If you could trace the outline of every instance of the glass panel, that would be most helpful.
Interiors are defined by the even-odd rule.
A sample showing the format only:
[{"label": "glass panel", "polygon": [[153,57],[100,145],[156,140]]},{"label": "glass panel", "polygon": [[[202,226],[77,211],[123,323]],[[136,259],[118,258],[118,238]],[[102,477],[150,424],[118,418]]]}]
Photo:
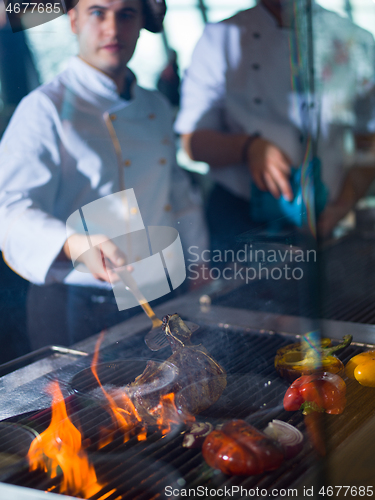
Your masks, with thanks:
[{"label": "glass panel", "polygon": [[[160,457],[153,468],[138,469],[138,478],[144,487],[144,499],[164,493],[149,486],[163,464],[163,451],[174,482],[189,489],[201,485],[211,489],[231,485],[248,488],[261,483],[267,496],[299,486],[297,498],[314,496],[307,482],[316,463],[320,474],[314,498],[373,496],[373,432],[368,432],[370,420],[374,429],[375,393],[347,378],[347,404],[344,415],[321,415],[325,432],[321,432],[319,412],[302,415],[299,402],[294,412],[284,411],[283,400],[288,384],[273,367],[277,350],[305,336],[311,342],[306,348],[306,355],[297,349],[284,359],[287,378],[319,367],[320,333],[338,342],[345,332],[354,335],[354,345],[339,355],[343,361],[375,344],[375,77],[374,72],[375,50],[375,2],[370,0],[291,0],[291,18],[283,18],[257,8],[258,16],[227,39],[234,47],[224,46],[225,56],[217,52],[223,44],[208,39],[196,72],[188,111],[193,113],[196,103],[202,106],[193,130],[218,133],[216,142],[204,159],[221,149],[225,153],[210,165],[191,161],[179,149],[178,161],[206,177],[192,176],[206,196],[211,249],[200,253],[189,252],[207,272],[199,277],[207,287],[179,298],[177,305],[202,327],[193,341],[206,346],[228,372],[226,394],[201,416],[217,425],[234,418],[244,418],[262,430],[274,417],[290,422],[303,431],[305,440],[299,456],[284,462],[279,470],[258,470],[262,476],[229,478],[210,469],[198,452],[180,453],[182,425],[155,453],[158,437],[151,426],[142,447],[150,458]],[[19,143],[23,124],[18,120],[14,143],[5,151],[12,159],[22,159],[13,176],[17,185],[3,188],[2,199],[15,195],[12,209],[30,190],[36,197],[25,239],[21,233],[24,205],[8,232],[17,230],[13,251],[24,250],[25,261],[36,253],[29,243],[46,236],[45,225],[36,233],[32,224],[43,192],[37,185],[38,178],[30,144],[40,151],[34,129],[23,154]],[[66,17],[26,31],[43,83],[59,73],[77,47]],[[190,63],[192,52],[205,26],[196,0],[169,0],[165,28],[170,47],[177,51],[181,73]],[[167,61],[167,53],[162,36],[143,32],[131,64],[141,85],[153,88]],[[91,115],[82,110],[71,115],[83,120],[82,158],[79,181],[84,180],[81,194],[92,186],[89,197],[112,190],[111,171],[97,190],[95,177],[84,179],[84,173],[101,167],[114,152],[101,155],[97,164],[90,161],[90,147],[106,150],[106,137],[96,136]],[[78,292],[70,312],[79,315],[84,301],[87,315],[80,323],[89,325],[90,314],[103,312],[103,327],[120,322],[111,291],[89,287]],[[109,361],[122,356],[152,356],[143,342],[144,333],[131,337],[138,328],[134,322],[130,328],[119,326],[106,332],[107,342],[101,357]],[[256,4],[250,0],[205,0],[211,23]],[[154,113],[149,113],[145,129],[124,131],[118,140],[138,147],[156,122]],[[56,146],[56,171],[61,167],[67,187],[66,199],[58,199],[62,207],[69,203],[72,186],[64,176],[75,162],[74,154],[66,165]],[[57,372],[56,357],[46,362],[65,382],[83,363],[72,358]],[[9,308],[5,299],[13,286],[3,272],[2,313],[8,309],[18,322],[20,305]],[[157,173],[167,161],[154,147],[164,149],[170,142],[168,136],[157,138],[149,159],[158,158]],[[40,178],[51,182],[44,201],[47,208],[60,185],[41,168]],[[292,201],[271,192],[281,177],[293,189]],[[143,460],[133,438],[122,451],[120,442],[113,442],[117,449]],[[47,288],[36,311],[45,311],[54,300]],[[323,438],[328,457],[323,462],[312,449]],[[197,239],[200,225],[185,221],[188,235]],[[65,113],[64,130],[72,140],[69,144],[80,157]],[[47,127],[42,130],[40,142],[55,142]],[[2,339],[8,342],[14,323],[8,320]],[[141,189],[153,181],[146,170],[139,183]],[[21,393],[12,395],[19,413],[27,410],[20,403]],[[81,344],[82,350],[91,353],[94,345],[93,339]],[[143,200],[151,213],[160,199]],[[43,409],[48,401],[38,397],[30,402]],[[112,113],[113,128],[122,127],[118,115]],[[181,213],[189,213],[190,205],[181,198]],[[162,203],[163,214],[171,211],[171,205]],[[316,398],[317,387],[312,384],[310,397]],[[37,160],[52,161],[51,155],[45,154]],[[131,167],[133,159],[124,159],[124,167]],[[23,82],[11,73],[15,86]],[[373,386],[374,370],[369,367],[369,375]],[[162,314],[174,311],[170,303]],[[53,485],[46,477],[41,486]],[[112,345],[120,339],[121,351]],[[10,178],[7,163],[2,171]],[[161,187],[168,188],[168,176]],[[161,351],[156,357],[171,355]],[[40,378],[36,390],[43,389]],[[199,196],[190,198],[198,205]],[[325,479],[324,493],[319,489]]]},{"label": "glass panel", "polygon": [[[331,176],[336,167],[338,176],[337,181],[340,186],[345,172],[344,168],[352,168],[356,164],[371,155],[371,151],[356,150],[356,137],[370,131],[373,104],[371,86],[374,79],[374,40],[372,35],[348,19],[337,15],[328,10],[316,9],[314,19],[315,87],[318,98],[321,104],[320,119],[321,125],[319,141],[322,145],[324,155],[333,155],[329,161],[331,165]],[[359,2],[353,4],[353,18],[359,17]],[[338,195],[338,190],[331,187],[332,191],[331,196],[332,202]],[[375,11],[375,5],[368,5],[368,12]],[[325,146],[330,140],[329,153]],[[364,8],[364,2],[360,3]]]},{"label": "glass panel", "polygon": [[[313,40],[315,84],[315,102],[319,105],[316,115],[318,127],[316,152],[322,162],[322,180],[329,189],[329,202],[318,218],[319,238],[319,270],[317,288],[320,299],[319,317],[339,321],[344,327],[352,322],[374,324],[372,283],[375,277],[375,269],[373,265],[374,245],[374,208],[373,204],[375,169],[374,113],[375,109],[374,76],[375,47],[373,38],[375,5],[371,0],[352,0],[339,2],[331,0],[318,2],[328,10],[314,9],[313,22]],[[350,469],[333,465],[327,470],[326,485],[339,484],[340,480],[351,485],[362,475],[354,461]],[[358,413],[353,404],[355,392],[359,390],[359,384],[350,386],[351,381],[347,380],[349,391],[344,415],[349,428],[354,429]],[[321,322],[322,336],[330,336],[330,325]],[[360,325],[356,325],[350,332],[354,337],[354,341],[358,341]],[[363,342],[372,343],[372,336],[369,329],[363,336]],[[330,440],[332,445],[337,439],[337,435],[331,435]],[[366,402],[363,398],[360,405],[365,408]],[[315,201],[319,194],[315,188]]]}]

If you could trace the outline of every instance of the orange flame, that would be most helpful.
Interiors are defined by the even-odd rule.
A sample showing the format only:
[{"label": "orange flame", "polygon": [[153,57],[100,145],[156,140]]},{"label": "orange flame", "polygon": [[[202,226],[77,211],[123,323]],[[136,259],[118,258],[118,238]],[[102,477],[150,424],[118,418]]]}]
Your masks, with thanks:
[{"label": "orange flame", "polygon": [[150,410],[150,412],[157,420],[156,422],[163,435],[163,436],[170,432],[173,425],[195,421],[195,417],[186,413],[182,414],[179,413],[175,404],[175,393],[169,393],[160,397],[160,401],[157,406]]},{"label": "orange flame", "polygon": [[47,389],[48,393],[52,396],[52,418],[49,426],[45,431],[35,438],[31,444],[28,454],[29,463],[31,472],[39,468],[50,473],[51,478],[56,477],[60,468],[63,473],[63,478],[59,493],[65,493],[87,499],[101,490],[103,486],[98,483],[95,471],[81,445],[82,438],[80,432],[73,424],[68,417],[64,400],[58,382],[51,382]]},{"label": "orange flame", "polygon": [[[58,382],[54,381],[47,387],[47,391],[52,397],[52,415],[49,427],[32,441],[28,454],[29,464],[31,472],[39,468],[49,473],[51,478],[55,478],[62,470],[63,477],[59,493],[65,493],[81,498],[87,499],[96,494],[105,486],[98,483],[95,471],[82,447],[82,437],[80,432],[69,419],[63,397]],[[91,367],[92,372],[109,404],[112,419],[115,429],[121,431],[124,436],[124,443],[128,441],[131,435],[137,434],[137,440],[145,440],[147,436],[147,423],[143,421],[133,403],[124,390],[120,395],[119,404],[105,391],[98,377],[97,366],[99,355],[99,349],[104,335],[103,331],[97,342]],[[172,392],[165,395],[161,395],[159,403],[148,412],[154,417],[159,428],[164,436],[171,431],[172,425],[191,422],[195,420],[193,415],[179,412],[175,404],[175,394]],[[103,435],[99,447],[103,447],[112,442],[114,433],[112,429],[103,429]],[[103,495],[97,500],[104,500],[117,490],[113,489]],[[115,500],[121,500],[121,495]]]},{"label": "orange flame", "polygon": [[[116,430],[120,430],[124,435],[124,443],[130,439],[130,435],[137,433],[137,440],[146,440],[147,436],[147,423],[143,421],[129,396],[128,396],[124,390],[119,398],[117,394],[117,401],[110,395],[106,392],[101,383],[97,372],[97,368],[100,346],[105,332],[102,332],[97,342],[91,367],[92,372],[109,404],[109,408],[114,426]],[[195,417],[186,412],[182,413],[177,410],[175,403],[175,393],[170,393],[165,395],[161,395],[159,402],[156,406],[147,412],[156,419],[156,423],[164,436],[171,431],[172,425],[176,425],[195,421]],[[100,449],[113,441],[113,430],[103,428],[99,446]]]},{"label": "orange flame", "polygon": [[[103,387],[100,381],[97,371],[97,366],[99,354],[99,349],[105,332],[102,332],[96,344],[95,350],[91,367],[92,372],[98,383],[104,395],[108,402],[113,424],[116,430],[122,431],[124,438],[124,443],[130,439],[131,434],[137,432],[137,438],[139,441],[147,439],[147,426],[139,415],[133,403],[124,390],[121,394],[121,408],[114,399]],[[114,434],[113,429],[107,429],[103,428],[99,446],[100,449],[112,442],[114,438]]]}]

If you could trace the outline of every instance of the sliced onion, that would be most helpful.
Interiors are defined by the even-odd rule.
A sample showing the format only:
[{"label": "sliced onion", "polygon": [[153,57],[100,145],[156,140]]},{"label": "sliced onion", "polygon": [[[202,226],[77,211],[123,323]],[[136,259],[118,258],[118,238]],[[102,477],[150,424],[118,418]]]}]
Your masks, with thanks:
[{"label": "sliced onion", "polygon": [[206,437],[213,429],[213,425],[208,422],[202,422],[198,423],[193,423],[188,433],[184,435],[183,443],[183,447],[190,448],[201,448]]},{"label": "sliced onion", "polygon": [[302,450],[303,446],[303,442],[304,438],[302,433],[298,429],[291,425],[283,421],[278,420],[274,419],[268,425],[264,431],[264,433],[276,440],[281,444],[284,450],[285,456],[286,459],[292,458],[298,454]]}]

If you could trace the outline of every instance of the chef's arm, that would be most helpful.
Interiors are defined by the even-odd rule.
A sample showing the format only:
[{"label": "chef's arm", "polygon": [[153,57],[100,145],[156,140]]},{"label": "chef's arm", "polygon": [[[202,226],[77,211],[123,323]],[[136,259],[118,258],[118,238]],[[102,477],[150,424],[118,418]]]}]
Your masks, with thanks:
[{"label": "chef's arm", "polygon": [[189,156],[193,160],[206,162],[213,168],[219,168],[227,165],[242,164],[246,163],[256,186],[263,191],[269,191],[276,199],[282,195],[289,200],[293,200],[293,195],[289,180],[291,164],[289,159],[276,145],[261,137],[256,137],[246,134],[231,134],[207,129],[203,129],[182,135],[183,146]]},{"label": "chef's arm", "polygon": [[62,251],[60,255],[60,259],[64,258],[85,264],[93,276],[93,277],[102,281],[111,282],[120,280],[112,268],[119,267],[126,265],[126,255],[109,239],[103,235],[94,235],[90,236],[91,249],[87,250],[87,235],[74,233],[65,242]]},{"label": "chef's arm", "polygon": [[61,160],[53,114],[53,106],[47,97],[40,92],[31,94],[19,104],[2,138],[0,145],[0,245],[5,262],[16,272],[27,280],[36,284],[43,284],[49,282],[49,272],[67,237],[65,222],[54,217],[53,201],[58,190],[59,180],[59,167]]},{"label": "chef's arm", "polygon": [[357,166],[353,167],[348,173],[344,181],[342,188],[338,197],[336,200],[328,205],[321,215],[318,222],[318,231],[320,236],[324,238],[328,237],[332,232],[337,223],[344,217],[367,192],[375,177],[375,164],[373,167]]},{"label": "chef's arm", "polygon": [[247,134],[227,134],[208,129],[206,130],[199,130],[182,136],[183,145],[185,150],[191,159],[197,161],[203,161],[209,164],[214,168],[231,164],[241,164],[243,160],[242,153],[249,137]]},{"label": "chef's arm", "polygon": [[[66,222],[54,216],[56,211],[55,202],[61,179],[61,154],[62,148],[55,120],[56,110],[48,97],[41,92],[34,92],[22,101],[15,112],[0,144],[0,246],[5,261],[14,271],[31,282],[39,285],[61,280],[64,272],[70,272],[69,266],[63,269],[55,264],[56,260],[67,259],[70,255],[66,245],[67,237],[72,237],[72,243],[76,256],[80,255],[79,247],[83,240],[72,236],[73,229],[67,234]],[[115,253],[109,244],[105,244],[103,253],[110,263],[114,259]],[[90,262],[89,266],[94,267],[101,255],[99,250],[90,254],[95,263]],[[102,279],[109,280],[106,274]],[[67,253],[62,250],[65,246]]]}]

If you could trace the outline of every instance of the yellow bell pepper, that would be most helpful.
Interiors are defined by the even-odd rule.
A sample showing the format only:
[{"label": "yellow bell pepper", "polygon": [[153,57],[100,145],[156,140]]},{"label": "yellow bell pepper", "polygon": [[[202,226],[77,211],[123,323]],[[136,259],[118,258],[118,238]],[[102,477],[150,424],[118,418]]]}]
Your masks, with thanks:
[{"label": "yellow bell pepper", "polygon": [[345,368],[345,372],[348,377],[352,379],[356,379],[361,385],[369,387],[375,387],[375,349],[370,351],[364,352],[357,355],[350,359]]},{"label": "yellow bell pepper", "polygon": [[332,348],[330,339],[324,338],[321,341],[321,345],[320,349],[306,349],[302,343],[296,343],[285,346],[277,351],[274,362],[275,367],[280,376],[286,380],[291,382],[303,375],[310,375],[317,371],[316,366],[321,364],[321,371],[328,372],[336,374],[344,370],[344,365],[340,359],[332,354],[343,349],[351,343],[352,337],[349,335],[344,337],[342,343]]}]

